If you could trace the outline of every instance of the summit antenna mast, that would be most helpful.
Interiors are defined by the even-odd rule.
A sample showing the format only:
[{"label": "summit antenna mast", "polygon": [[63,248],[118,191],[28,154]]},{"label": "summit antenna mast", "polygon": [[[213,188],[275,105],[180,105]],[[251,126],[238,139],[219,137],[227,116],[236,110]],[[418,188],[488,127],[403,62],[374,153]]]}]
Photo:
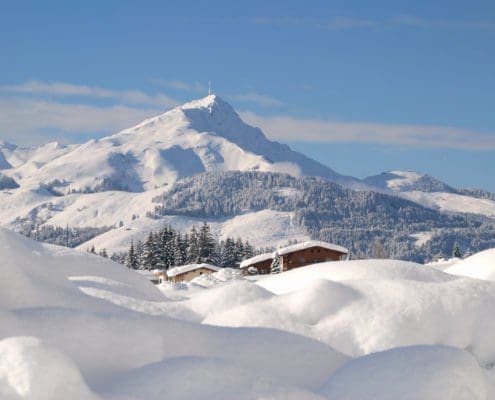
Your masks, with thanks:
[{"label": "summit antenna mast", "polygon": [[211,79],[208,84],[209,84],[208,91],[208,95],[211,95],[212,94],[211,85]]}]

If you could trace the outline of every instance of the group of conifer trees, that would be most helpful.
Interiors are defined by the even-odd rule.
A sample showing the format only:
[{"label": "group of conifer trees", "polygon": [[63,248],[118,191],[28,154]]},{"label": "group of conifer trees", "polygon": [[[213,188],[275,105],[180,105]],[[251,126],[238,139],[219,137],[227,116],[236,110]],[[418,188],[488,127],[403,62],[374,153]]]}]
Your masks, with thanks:
[{"label": "group of conifer trees", "polygon": [[167,269],[171,267],[195,263],[208,263],[222,267],[238,267],[242,260],[253,256],[257,252],[247,241],[243,242],[240,238],[236,239],[230,237],[222,241],[217,241],[212,234],[210,226],[206,222],[198,229],[194,226],[189,233],[183,234],[170,226],[166,226],[157,232],[150,232],[145,241],[131,242],[129,249],[126,253],[124,263],[128,268],[145,270],[160,269]]}]

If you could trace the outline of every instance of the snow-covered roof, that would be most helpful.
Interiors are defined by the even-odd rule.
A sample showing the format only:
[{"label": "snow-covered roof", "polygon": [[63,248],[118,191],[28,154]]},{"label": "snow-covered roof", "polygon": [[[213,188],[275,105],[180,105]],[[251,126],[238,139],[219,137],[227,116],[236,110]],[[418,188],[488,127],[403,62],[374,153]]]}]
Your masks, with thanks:
[{"label": "snow-covered roof", "polygon": [[248,267],[253,264],[265,261],[274,258],[274,253],[265,253],[258,255],[248,259],[244,260],[240,263],[240,268],[244,268]]},{"label": "snow-covered roof", "polygon": [[181,266],[175,267],[167,270],[166,273],[168,277],[172,277],[185,273],[196,270],[196,269],[205,268],[214,271],[219,271],[221,268],[210,264],[204,263],[200,264],[192,264]]},{"label": "snow-covered roof", "polygon": [[294,252],[314,247],[319,247],[338,252],[345,254],[348,254],[348,249],[341,246],[321,241],[308,241],[300,243],[280,248],[274,252],[261,254],[248,259],[244,260],[240,263],[240,268],[246,268],[254,264],[275,258],[277,255],[280,256]]},{"label": "snow-covered roof", "polygon": [[330,250],[331,250],[345,254],[348,254],[348,249],[341,246],[321,241],[308,241],[299,243],[278,249],[275,253],[280,256],[294,252],[304,250],[309,248],[318,247],[324,248]]},{"label": "snow-covered roof", "polygon": [[157,274],[164,271],[160,270],[154,269],[156,270],[134,270],[141,275],[150,279],[156,279]]}]

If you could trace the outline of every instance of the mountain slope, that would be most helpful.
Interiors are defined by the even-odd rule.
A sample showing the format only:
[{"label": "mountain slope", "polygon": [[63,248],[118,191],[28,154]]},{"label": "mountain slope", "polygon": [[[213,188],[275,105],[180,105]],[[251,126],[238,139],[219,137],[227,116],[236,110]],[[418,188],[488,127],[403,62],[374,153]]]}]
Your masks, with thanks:
[{"label": "mountain slope", "polygon": [[484,215],[488,217],[495,217],[495,195],[481,190],[459,189],[454,188],[428,175],[412,171],[403,171],[397,170],[382,173],[378,175],[365,178],[364,182],[386,193],[395,194],[424,206],[444,212],[457,213],[468,213]]},{"label": "mountain slope", "polygon": [[[250,172],[213,172],[202,174],[179,181],[161,195],[153,199],[156,203],[155,213],[159,216],[176,215],[199,218],[224,218],[267,209],[282,212],[294,212],[293,223],[301,227],[311,238],[324,240],[340,244],[350,249],[354,256],[373,255],[420,261],[432,259],[440,253],[450,254],[456,241],[460,243],[463,252],[474,251],[495,246],[495,223],[479,215],[457,214],[449,215],[394,195],[368,191],[353,191],[317,177],[305,177],[295,178],[288,175]],[[417,235],[428,231],[432,234],[421,246],[417,245]]]},{"label": "mountain slope", "polygon": [[61,193],[80,192],[96,192],[108,190],[120,190],[140,192],[171,184],[178,179],[206,171],[219,170],[253,170],[288,173],[295,176],[304,175],[322,176],[330,180],[349,186],[362,184],[357,179],[340,175],[331,169],[292,150],[286,145],[268,140],[261,130],[245,124],[231,106],[215,95],[210,95],[144,121],[136,126],[100,140],[91,140],[80,146],[61,147],[51,144],[27,154],[15,149],[6,149],[5,153],[14,161],[8,163],[14,167],[7,173],[23,187],[34,187],[40,183],[48,184],[51,189]]}]

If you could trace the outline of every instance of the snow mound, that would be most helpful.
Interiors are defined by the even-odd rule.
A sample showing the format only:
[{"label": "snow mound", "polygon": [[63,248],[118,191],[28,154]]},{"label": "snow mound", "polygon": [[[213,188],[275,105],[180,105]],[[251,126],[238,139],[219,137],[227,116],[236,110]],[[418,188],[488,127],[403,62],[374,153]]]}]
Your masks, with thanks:
[{"label": "snow mound", "polygon": [[115,263],[104,258],[59,247],[38,243],[16,234],[0,229],[0,273],[4,276],[9,278],[0,280],[0,304],[7,308],[51,306],[58,306],[65,307],[69,304],[74,307],[81,306],[87,307],[93,303],[93,310],[103,311],[108,309],[108,305],[97,304],[81,292],[77,287],[90,285],[108,289],[110,281],[114,292],[146,300],[155,301],[163,300],[163,296],[149,281]]},{"label": "snow mound", "polygon": [[207,290],[197,294],[194,299],[188,302],[189,307],[196,312],[204,316],[214,313],[224,312],[236,307],[272,297],[272,293],[247,281],[236,281],[227,285]]},{"label": "snow mound", "polygon": [[206,310],[196,303],[204,301],[201,293],[192,294],[186,305],[203,317],[203,323],[222,326],[273,328],[298,334],[318,340],[346,354],[354,357],[398,347],[426,344],[441,344],[469,350],[483,366],[495,362],[495,346],[490,334],[495,328],[495,319],[486,317],[495,311],[495,286],[489,282],[456,277],[422,265],[388,260],[369,260],[356,262],[338,262],[308,266],[280,274],[259,279],[255,284],[271,292],[274,296],[264,298],[255,294],[246,302],[237,304],[232,300],[235,291],[228,292],[228,284],[215,289],[215,296],[233,307],[210,307]]},{"label": "snow mound", "polygon": [[495,281],[495,247],[475,254],[467,258],[456,263],[451,267],[446,270],[447,273],[479,279],[491,281]]},{"label": "snow mound", "polygon": [[68,399],[75,400],[96,400],[100,398],[93,394],[87,386],[74,362],[58,351],[41,343],[39,339],[32,337],[12,337],[0,341],[0,399],[5,400],[64,400]]},{"label": "snow mound", "polygon": [[220,359],[201,357],[180,357],[149,365],[120,377],[119,381],[112,383],[112,395],[116,397],[125,395],[135,399],[158,400],[166,399],[183,400],[208,399],[234,399],[245,400],[267,398],[275,400],[298,399],[323,399],[315,394],[299,388],[281,386],[268,377],[258,377],[254,371],[247,370],[234,363]]},{"label": "snow mound", "polygon": [[242,272],[236,269],[230,268],[220,268],[217,272],[210,274],[202,275],[192,280],[191,283],[202,286],[207,287],[214,286],[222,283],[231,281],[236,280],[243,280],[244,278]]},{"label": "snow mound", "polygon": [[[205,325],[187,321],[201,321],[202,317],[186,306],[186,302],[168,300],[147,280],[134,272],[105,259],[76,251],[39,244],[12,233],[1,232],[0,251],[2,276],[0,293],[0,399],[57,399],[59,389],[63,398],[91,400],[114,394],[120,399],[136,398],[132,383],[143,379],[142,371],[155,370],[153,366],[158,365],[156,374],[150,374],[147,382],[154,387],[143,388],[152,398],[163,393],[163,386],[157,377],[163,369],[180,367],[182,360],[187,359],[182,370],[191,370],[191,377],[199,379],[205,372],[200,365],[213,365],[211,375],[204,377],[204,382],[218,382],[229,368],[240,373],[218,387],[218,396],[215,388],[204,388],[205,393],[212,393],[211,398],[228,398],[236,386],[256,395],[250,398],[299,398],[319,398],[313,392],[324,383],[328,376],[347,361],[348,357],[327,345],[306,337],[271,329],[257,328],[236,329]],[[252,283],[250,287],[233,287],[232,291],[217,294],[216,302],[226,308],[239,295],[239,304],[273,295]],[[198,388],[193,383],[178,398],[197,398]],[[257,383],[270,376],[270,385],[260,389]],[[171,393],[182,393],[181,385],[177,384]],[[232,281],[240,285],[248,285],[247,281]],[[40,339],[10,339],[24,336]],[[62,381],[69,386],[58,389]],[[213,301],[211,308],[221,308]],[[39,383],[40,379],[46,379],[45,386]],[[228,287],[230,282],[217,287]]]},{"label": "snow mound", "polygon": [[415,263],[393,260],[360,260],[356,261],[344,261],[320,263],[296,269],[277,275],[271,275],[260,279],[257,284],[274,293],[279,294],[301,289],[311,282],[317,279],[325,279],[335,281],[386,279],[398,280],[398,279],[430,282],[428,281],[438,282],[450,280],[453,278],[432,268]]},{"label": "snow mound", "polygon": [[414,346],[390,350],[373,354],[351,361],[334,374],[324,386],[321,391],[328,399],[337,400],[367,400],[371,399],[390,400],[400,399],[405,400],[487,400],[487,387],[485,377],[483,372],[472,355],[461,350],[443,346]]}]

